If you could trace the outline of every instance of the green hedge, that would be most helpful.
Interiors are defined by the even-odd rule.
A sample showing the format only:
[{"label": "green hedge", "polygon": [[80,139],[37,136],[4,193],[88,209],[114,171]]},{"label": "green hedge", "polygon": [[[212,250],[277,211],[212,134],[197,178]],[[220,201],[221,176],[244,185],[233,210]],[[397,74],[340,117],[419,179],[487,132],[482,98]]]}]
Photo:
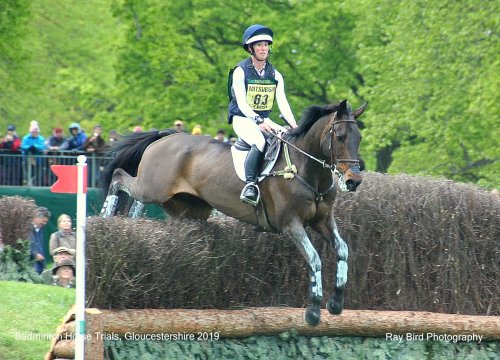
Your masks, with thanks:
[{"label": "green hedge", "polygon": [[192,340],[171,341],[114,340],[105,342],[105,349],[108,359],[140,359],[144,360],[163,359],[189,360],[196,359],[215,359],[250,360],[271,359],[275,360],[324,359],[349,360],[374,359],[397,359],[401,360],[428,359],[472,359],[477,360],[496,359],[500,350],[498,342],[467,343],[463,342],[456,343],[441,341],[409,341],[397,342],[376,338],[350,337],[311,337],[299,336],[288,332],[278,336],[255,336],[239,339],[225,339],[205,341]]}]

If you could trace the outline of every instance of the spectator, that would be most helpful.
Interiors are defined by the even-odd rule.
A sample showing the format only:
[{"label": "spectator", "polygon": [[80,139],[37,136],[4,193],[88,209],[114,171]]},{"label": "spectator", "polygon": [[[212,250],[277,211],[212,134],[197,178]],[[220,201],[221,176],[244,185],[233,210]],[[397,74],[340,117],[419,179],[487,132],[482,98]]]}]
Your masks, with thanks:
[{"label": "spectator", "polygon": [[61,147],[60,150],[83,151],[83,147],[87,138],[87,137],[83,131],[82,132],[79,123],[72,123],[69,127],[70,135]]},{"label": "spectator", "polygon": [[497,189],[495,188],[491,190],[490,194],[495,198],[496,198],[500,199],[500,191]]},{"label": "spectator", "polygon": [[108,142],[112,142],[120,140],[119,139],[119,135],[117,131],[115,130],[111,130],[109,133],[109,138]]},{"label": "spectator", "polygon": [[58,151],[65,141],[62,128],[56,126],[53,130],[53,134],[46,142],[46,146],[47,150],[54,151]]},{"label": "spectator", "polygon": [[49,210],[44,207],[39,207],[35,212],[32,224],[32,230],[30,235],[31,245],[31,258],[35,261],[34,265],[35,271],[39,274],[41,274],[44,268],[45,264],[45,258],[43,242],[44,240],[44,235],[43,228],[47,223],[51,215]]},{"label": "spectator", "polygon": [[141,126],[135,126],[133,130],[133,132],[143,132],[143,130]]},{"label": "spectator", "polygon": [[76,273],[74,261],[70,259],[63,260],[52,269],[52,285],[57,286],[68,288],[75,288],[75,277]]},{"label": "spectator", "polygon": [[76,237],[75,233],[72,228],[72,221],[70,216],[66,214],[61,214],[58,218],[57,223],[58,229],[59,230],[51,234],[49,241],[49,250],[52,256],[55,254],[55,250],[61,247],[67,248],[73,251],[76,251]]},{"label": "spectator", "polygon": [[17,135],[15,131],[15,129],[16,129],[14,125],[9,125],[7,128],[7,132],[5,136],[2,140],[0,144],[0,149],[9,150],[13,152],[17,152],[19,149],[21,145],[21,140]]},{"label": "spectator", "polygon": [[[0,162],[0,185],[22,185],[22,159],[18,156],[4,156]],[[5,137],[3,137],[0,143],[0,150],[9,154],[18,153],[21,145],[21,140],[16,134],[14,125],[8,125]]]},{"label": "spectator", "polygon": [[[74,252],[71,250],[65,247],[60,247],[56,249],[55,250],[53,255],[54,263],[54,267],[60,264],[62,261],[67,260],[74,260]],[[52,274],[53,276],[53,268],[51,268],[43,271],[41,275],[41,279],[44,284],[52,285],[53,281]]]},{"label": "spectator", "polygon": [[180,120],[176,120],[174,123],[174,129],[179,132],[182,132],[187,133],[187,131],[184,127],[183,122]]},{"label": "spectator", "polygon": [[202,135],[202,129],[200,124],[196,124],[193,128],[192,133],[190,134],[195,135]]},{"label": "spectator", "polygon": [[226,137],[226,133],[224,129],[219,129],[216,134],[215,139],[222,142],[228,142],[228,138]]},{"label": "spectator", "polygon": [[86,140],[83,147],[83,150],[90,153],[100,154],[105,147],[106,144],[104,139],[103,139],[101,135],[102,133],[102,128],[100,125],[96,125],[93,130],[93,135]]},{"label": "spectator", "polygon": [[45,141],[44,137],[40,135],[40,128],[37,121],[31,121],[29,130],[29,134],[24,136],[21,145],[22,150],[25,154],[42,155],[45,149]]}]

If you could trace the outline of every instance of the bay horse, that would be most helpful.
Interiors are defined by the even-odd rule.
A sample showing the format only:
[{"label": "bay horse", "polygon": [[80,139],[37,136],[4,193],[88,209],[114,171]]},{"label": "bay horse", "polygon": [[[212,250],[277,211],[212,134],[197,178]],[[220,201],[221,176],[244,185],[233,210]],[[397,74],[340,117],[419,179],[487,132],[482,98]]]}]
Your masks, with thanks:
[{"label": "bay horse", "polygon": [[[304,228],[308,224],[337,250],[337,269],[335,287],[325,306],[331,314],[340,314],[343,308],[344,292],[347,276],[348,246],[339,233],[334,217],[333,206],[336,194],[333,172],[338,175],[339,185],[353,192],[363,180],[359,167],[358,151],[361,136],[356,119],[363,113],[366,103],[354,112],[346,100],[334,105],[309,107],[305,110],[298,127],[290,130],[282,136],[283,141],[290,145],[287,151],[281,149],[274,169],[281,169],[293,162],[297,171],[293,176],[269,176],[259,183],[261,197],[267,220],[274,231],[286,235],[298,248],[308,264],[310,273],[309,296],[310,302],[305,311],[305,321],[312,326],[320,322],[320,308],[323,298],[321,261]],[[180,218],[207,219],[214,208],[229,216],[254,225],[261,225],[255,206],[241,202],[239,196],[245,183],[238,178],[234,168],[230,149],[231,145],[203,136],[194,136],[167,130],[131,134],[112,148],[116,156],[104,171],[103,187],[108,194],[101,213],[104,217],[114,215],[119,192],[124,192],[136,200],[135,210],[146,203],[160,204],[169,215]]]}]

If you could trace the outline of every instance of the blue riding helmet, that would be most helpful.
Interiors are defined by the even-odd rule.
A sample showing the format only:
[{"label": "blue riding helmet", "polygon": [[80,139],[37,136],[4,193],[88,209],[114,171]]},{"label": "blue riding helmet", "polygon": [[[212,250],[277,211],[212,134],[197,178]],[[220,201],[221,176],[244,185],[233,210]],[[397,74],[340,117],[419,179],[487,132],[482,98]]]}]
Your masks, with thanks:
[{"label": "blue riding helmet", "polygon": [[243,38],[242,45],[245,50],[247,45],[260,41],[266,41],[270,44],[274,43],[273,42],[273,31],[269,28],[265,26],[259,24],[255,24],[248,27],[243,34]]}]

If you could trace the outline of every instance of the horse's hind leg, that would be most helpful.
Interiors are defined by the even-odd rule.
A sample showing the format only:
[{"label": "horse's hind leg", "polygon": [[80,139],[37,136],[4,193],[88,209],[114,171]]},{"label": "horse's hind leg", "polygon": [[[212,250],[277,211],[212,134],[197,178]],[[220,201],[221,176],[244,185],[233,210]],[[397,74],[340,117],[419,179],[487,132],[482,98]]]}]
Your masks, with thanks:
[{"label": "horse's hind leg", "polygon": [[108,191],[108,194],[101,210],[101,217],[110,217],[114,215],[116,211],[117,206],[119,197],[117,192],[122,191],[126,193],[130,196],[130,191],[127,185],[130,180],[134,178],[127,173],[121,169],[116,169],[113,174],[113,175],[110,187]]},{"label": "horse's hind leg", "polygon": [[347,281],[348,266],[347,262],[348,256],[348,248],[347,244],[340,235],[335,221],[332,214],[325,221],[313,225],[313,228],[321,234],[323,238],[329,241],[335,249],[337,253],[337,265],[336,280],[333,291],[328,300],[326,306],[329,312],[336,315],[340,314],[343,310],[344,298],[344,292]]},{"label": "horse's hind leg", "polygon": [[144,204],[141,202],[135,199],[128,213],[128,217],[130,218],[134,218],[134,219],[142,217],[142,216],[144,212]]},{"label": "horse's hind leg", "polygon": [[302,224],[297,220],[284,227],[283,231],[285,235],[289,236],[297,246],[308,263],[310,270],[310,298],[311,304],[306,308],[305,319],[308,324],[314,326],[319,323],[321,314],[320,309],[323,296],[321,270],[322,267],[320,257],[312,244]]}]

